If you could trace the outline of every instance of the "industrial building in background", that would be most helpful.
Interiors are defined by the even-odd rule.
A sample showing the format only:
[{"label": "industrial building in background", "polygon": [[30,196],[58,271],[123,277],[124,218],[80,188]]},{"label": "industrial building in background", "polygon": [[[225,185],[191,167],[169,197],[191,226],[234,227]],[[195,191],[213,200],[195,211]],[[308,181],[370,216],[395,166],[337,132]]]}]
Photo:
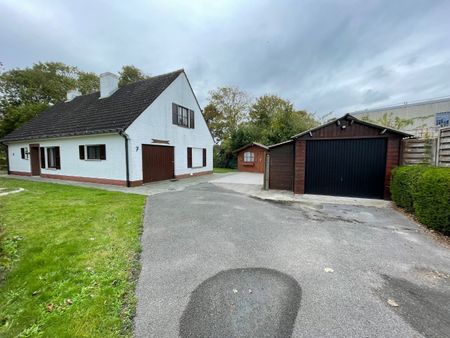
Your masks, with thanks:
[{"label": "industrial building in background", "polygon": [[[367,120],[380,124],[387,124],[385,122],[391,122],[389,126],[394,127],[420,138],[423,137],[436,137],[441,128],[450,126],[450,97],[441,98],[418,101],[395,105],[377,108],[357,111],[350,114],[360,119]],[[395,125],[396,119],[399,125]],[[408,124],[404,122],[410,120]]]}]

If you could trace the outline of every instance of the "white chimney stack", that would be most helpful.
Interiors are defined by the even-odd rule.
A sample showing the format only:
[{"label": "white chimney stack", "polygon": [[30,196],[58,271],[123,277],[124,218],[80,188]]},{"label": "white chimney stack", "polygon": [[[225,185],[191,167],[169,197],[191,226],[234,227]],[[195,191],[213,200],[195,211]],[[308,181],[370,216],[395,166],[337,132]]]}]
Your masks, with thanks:
[{"label": "white chimney stack", "polygon": [[67,102],[71,101],[72,100],[76,97],[81,95],[81,92],[77,89],[73,89],[75,90],[70,90],[67,92],[66,101]]},{"label": "white chimney stack", "polygon": [[118,88],[119,81],[119,77],[111,72],[107,72],[105,73],[100,74],[100,99],[108,97],[114,93]]}]

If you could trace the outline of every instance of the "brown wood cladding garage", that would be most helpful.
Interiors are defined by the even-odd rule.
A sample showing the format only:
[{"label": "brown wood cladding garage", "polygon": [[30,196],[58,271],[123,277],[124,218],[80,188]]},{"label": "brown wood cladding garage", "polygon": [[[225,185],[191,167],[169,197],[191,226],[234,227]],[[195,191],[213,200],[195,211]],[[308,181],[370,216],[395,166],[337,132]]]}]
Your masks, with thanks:
[{"label": "brown wood cladding garage", "polygon": [[143,183],[165,180],[174,178],[174,147],[170,146],[148,145],[142,145],[142,157],[143,179]]},{"label": "brown wood cladding garage", "polygon": [[[400,145],[402,138],[411,136],[411,135],[363,121],[357,119],[348,114],[341,118],[318,127],[294,136],[291,140],[281,144],[270,146],[270,162],[269,187],[272,189],[281,189],[290,190],[297,194],[305,194],[306,153],[308,141],[321,140],[330,140],[349,139],[358,140],[370,138],[374,139],[381,138],[385,139],[387,144],[385,160],[385,170],[383,191],[383,197],[386,199],[390,198],[390,182],[391,172],[393,168],[399,165],[400,155]],[[349,163],[349,168],[353,165]]]}]

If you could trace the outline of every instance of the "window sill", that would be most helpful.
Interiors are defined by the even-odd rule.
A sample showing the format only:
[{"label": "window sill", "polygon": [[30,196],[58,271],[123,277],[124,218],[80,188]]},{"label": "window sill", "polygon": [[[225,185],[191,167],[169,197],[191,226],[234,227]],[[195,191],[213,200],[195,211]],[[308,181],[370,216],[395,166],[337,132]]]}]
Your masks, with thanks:
[{"label": "window sill", "polygon": [[243,165],[246,166],[254,166],[254,162],[243,162]]}]

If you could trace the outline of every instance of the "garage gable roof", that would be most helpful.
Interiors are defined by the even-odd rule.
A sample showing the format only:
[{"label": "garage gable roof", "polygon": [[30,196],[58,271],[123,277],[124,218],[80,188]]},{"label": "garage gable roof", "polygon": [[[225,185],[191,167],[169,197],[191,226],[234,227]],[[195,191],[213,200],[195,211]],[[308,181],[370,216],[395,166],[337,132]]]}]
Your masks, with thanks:
[{"label": "garage gable roof", "polygon": [[99,99],[100,92],[79,96],[68,102],[58,103],[50,107],[6,136],[2,141],[10,141],[32,139],[108,133],[116,133],[125,130],[174,80],[185,70],[181,69],[176,71],[126,85],[120,88],[109,97]]},{"label": "garage gable roof", "polygon": [[236,153],[246,149],[252,146],[256,146],[264,149],[267,150],[269,149],[269,147],[259,143],[253,142],[233,151],[233,153]]},{"label": "garage gable roof", "polygon": [[347,114],[342,117],[321,125],[317,127],[313,128],[292,136],[292,139],[296,139],[328,126],[339,123],[343,120],[351,121],[351,123],[356,123],[370,127],[379,130],[383,134],[387,132],[401,136],[403,138],[413,137],[413,135],[391,128],[390,128],[359,119],[350,114]]}]

